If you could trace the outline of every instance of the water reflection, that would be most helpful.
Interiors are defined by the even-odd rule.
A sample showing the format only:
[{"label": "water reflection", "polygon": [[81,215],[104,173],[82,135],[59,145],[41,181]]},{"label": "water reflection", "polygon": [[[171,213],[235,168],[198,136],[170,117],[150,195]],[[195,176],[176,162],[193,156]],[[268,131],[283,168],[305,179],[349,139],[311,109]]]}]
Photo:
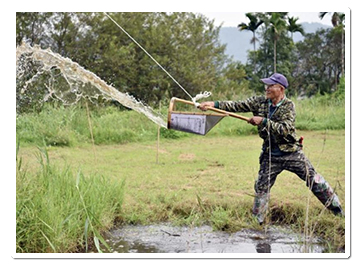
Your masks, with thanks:
[{"label": "water reflection", "polygon": [[[278,228],[271,228],[266,232],[245,229],[235,233],[228,233],[221,231],[213,231],[212,227],[208,226],[194,227],[176,227],[165,224],[160,225],[138,226],[125,226],[119,229],[115,229],[105,236],[105,240],[111,248],[111,253],[299,253],[303,252],[303,238],[295,233]],[[323,248],[318,242],[318,240],[312,240],[308,249],[309,253],[319,253],[323,252]]]},{"label": "water reflection", "polygon": [[271,253],[271,247],[269,243],[262,242],[264,243],[258,243],[256,246],[256,251],[259,253]]},{"label": "water reflection", "polygon": [[156,247],[138,242],[128,242],[124,240],[118,240],[118,242],[113,242],[111,247],[112,251],[110,252],[123,253],[158,253],[163,251],[159,251]]}]

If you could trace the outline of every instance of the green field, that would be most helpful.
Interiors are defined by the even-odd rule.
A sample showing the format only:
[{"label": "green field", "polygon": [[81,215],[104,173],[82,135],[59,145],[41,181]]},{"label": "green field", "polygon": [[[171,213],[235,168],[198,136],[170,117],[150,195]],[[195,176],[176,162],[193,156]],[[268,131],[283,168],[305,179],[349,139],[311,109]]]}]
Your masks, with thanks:
[{"label": "green field", "polygon": [[[116,107],[100,108],[92,105],[88,111],[83,105],[72,107],[52,107],[48,105],[39,113],[30,113],[17,115],[17,173],[16,194],[17,252],[82,252],[102,241],[102,233],[116,224],[150,224],[168,221],[178,225],[212,225],[215,230],[236,231],[242,228],[261,229],[271,224],[286,224],[298,232],[323,238],[330,252],[344,250],[345,218],[336,217],[324,208],[297,176],[286,171],[280,175],[271,191],[270,207],[266,225],[259,226],[251,214],[254,191],[253,187],[258,171],[258,159],[262,142],[256,133],[256,128],[242,121],[226,117],[205,136],[196,135],[161,129],[159,149],[157,146],[158,127],[144,116],[132,111],[120,110]],[[304,151],[318,172],[323,175],[335,190],[344,206],[346,194],[345,181],[345,103],[338,97],[320,96],[311,99],[295,100],[297,113],[296,123],[298,136],[304,135]],[[166,115],[166,107],[161,112]]]},{"label": "green field", "polygon": [[[18,227],[23,227],[22,231],[31,227],[33,235],[40,234],[37,238],[43,241],[42,247],[24,247],[21,242],[17,242],[19,252],[28,250],[64,252],[70,248],[81,250],[85,243],[84,232],[86,217],[85,210],[76,191],[76,183],[78,172],[82,174],[80,188],[83,182],[87,196],[85,205],[92,210],[98,233],[107,229],[115,223],[136,224],[148,224],[166,221],[170,221],[176,224],[199,225],[207,223],[220,230],[235,231],[244,227],[251,228],[258,228],[251,215],[251,210],[253,199],[253,184],[257,174],[261,140],[255,135],[224,137],[202,137],[194,136],[177,140],[161,139],[157,162],[157,149],[156,140],[119,145],[108,145],[73,147],[49,147],[42,155],[43,163],[39,164],[39,150],[34,147],[20,147],[17,158],[22,160],[21,169],[18,173],[17,187]],[[269,223],[289,224],[301,232],[307,231],[319,236],[324,236],[334,250],[344,246],[344,219],[335,217],[323,207],[296,175],[284,171],[279,177],[272,190]],[[336,190],[343,204],[345,197],[344,131],[339,130],[331,131],[306,131],[300,132],[305,138],[305,152],[316,168]],[[69,238],[72,246],[62,244],[67,240],[55,234],[66,234],[68,224],[63,223],[67,216],[76,217],[79,221],[74,233]],[[23,203],[27,203],[27,209],[34,208],[30,213],[19,212]],[[22,218],[32,213],[32,225],[27,225],[29,218]],[[52,236],[56,240],[47,242],[45,236]],[[309,206],[308,222],[305,221],[308,202]],[[73,192],[72,198],[68,199],[67,195],[68,191]],[[48,167],[50,173],[44,173]],[[75,211],[69,207],[78,207]],[[22,235],[18,232],[18,241]],[[43,203],[45,197],[48,202]]]}]

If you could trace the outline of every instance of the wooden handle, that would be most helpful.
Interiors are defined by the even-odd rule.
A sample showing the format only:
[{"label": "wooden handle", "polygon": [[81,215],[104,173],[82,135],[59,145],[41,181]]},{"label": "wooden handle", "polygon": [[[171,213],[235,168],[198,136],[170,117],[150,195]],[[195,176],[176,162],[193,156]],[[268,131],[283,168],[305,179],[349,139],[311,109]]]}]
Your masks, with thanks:
[{"label": "wooden handle", "polygon": [[188,101],[183,99],[178,99],[180,98],[173,97],[171,100],[170,107],[171,109],[171,103],[173,108],[174,102],[179,102],[195,106],[195,105],[192,101]]},{"label": "wooden handle", "polygon": [[248,122],[250,121],[250,118],[243,116],[240,115],[235,113],[229,112],[219,109],[211,107],[207,109],[213,111],[220,113],[225,114],[231,117],[237,118]]},{"label": "wooden handle", "polygon": [[[217,108],[211,107],[209,107],[208,110],[220,113],[227,115],[231,117],[237,118],[248,122],[250,121],[250,118],[234,113],[225,111]],[[195,105],[193,102],[177,98],[173,97],[171,100],[169,108],[169,113],[174,110],[174,104],[175,102],[179,102],[195,106]]]}]

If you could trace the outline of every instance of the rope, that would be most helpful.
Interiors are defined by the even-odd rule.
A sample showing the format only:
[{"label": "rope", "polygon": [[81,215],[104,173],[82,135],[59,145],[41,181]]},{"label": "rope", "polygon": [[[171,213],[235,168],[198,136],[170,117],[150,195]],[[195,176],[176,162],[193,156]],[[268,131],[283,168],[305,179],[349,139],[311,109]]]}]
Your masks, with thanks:
[{"label": "rope", "polygon": [[192,98],[192,102],[193,102],[196,108],[201,104],[197,103],[197,101],[203,98],[207,98],[208,97],[213,93],[206,91],[202,92],[201,92],[194,97]]},{"label": "rope", "polygon": [[147,56],[148,56],[164,71],[179,87],[192,99],[196,106],[196,104],[194,100],[193,100],[194,98],[189,94],[185,88],[181,86],[173,76],[163,68],[161,64],[148,53],[133,37],[125,30],[109,15],[105,12],[104,13],[105,15],[122,30],[135,44],[145,52]]}]

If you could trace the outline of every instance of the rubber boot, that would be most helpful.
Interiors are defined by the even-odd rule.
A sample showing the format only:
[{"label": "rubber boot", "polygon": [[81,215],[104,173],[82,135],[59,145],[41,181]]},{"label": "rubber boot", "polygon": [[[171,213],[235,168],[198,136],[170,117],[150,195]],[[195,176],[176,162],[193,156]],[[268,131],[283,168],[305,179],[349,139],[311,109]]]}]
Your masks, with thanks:
[{"label": "rubber boot", "polygon": [[321,175],[317,174],[313,177],[313,182],[310,188],[313,193],[326,208],[332,211],[335,215],[344,217],[344,213],[340,202],[338,197],[329,184]]},{"label": "rubber boot", "polygon": [[255,216],[259,223],[261,225],[264,221],[268,207],[269,198],[269,194],[267,193],[256,193],[255,195],[253,209],[252,213]]}]

